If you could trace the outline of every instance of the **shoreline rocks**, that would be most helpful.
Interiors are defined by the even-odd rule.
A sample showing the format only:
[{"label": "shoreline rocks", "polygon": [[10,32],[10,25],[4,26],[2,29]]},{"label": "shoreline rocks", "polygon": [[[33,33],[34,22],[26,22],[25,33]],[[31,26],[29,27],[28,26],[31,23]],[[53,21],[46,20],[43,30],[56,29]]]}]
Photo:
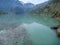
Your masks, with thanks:
[{"label": "shoreline rocks", "polygon": [[51,29],[55,30],[58,37],[60,37],[60,25],[55,26],[51,27]]},{"label": "shoreline rocks", "polygon": [[60,37],[60,26],[57,30],[57,36]]}]

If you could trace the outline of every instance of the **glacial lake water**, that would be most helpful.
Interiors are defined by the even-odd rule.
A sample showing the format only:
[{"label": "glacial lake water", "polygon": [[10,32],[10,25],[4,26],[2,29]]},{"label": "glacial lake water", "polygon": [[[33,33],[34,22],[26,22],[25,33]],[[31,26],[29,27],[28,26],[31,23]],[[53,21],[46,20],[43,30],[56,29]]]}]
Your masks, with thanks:
[{"label": "glacial lake water", "polygon": [[[30,35],[28,35],[30,39],[31,42],[32,40],[32,44],[27,44],[30,45],[60,45],[60,40],[56,35],[56,33],[52,30],[49,28],[52,26],[60,24],[60,22],[57,21],[57,20],[50,18],[46,16],[40,15],[41,16],[33,15],[29,14],[31,15],[28,14],[18,15],[13,14],[9,14],[7,15],[1,15],[0,18],[0,24],[3,23],[7,23],[8,24],[13,23],[20,24],[24,24],[26,29],[27,29],[27,33]],[[16,45],[21,45],[19,43]]]}]

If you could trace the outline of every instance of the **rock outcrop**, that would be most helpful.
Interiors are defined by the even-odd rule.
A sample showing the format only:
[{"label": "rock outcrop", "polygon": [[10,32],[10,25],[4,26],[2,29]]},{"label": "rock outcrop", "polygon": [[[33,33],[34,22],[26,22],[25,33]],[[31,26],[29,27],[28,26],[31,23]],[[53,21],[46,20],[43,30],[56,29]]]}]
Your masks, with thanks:
[{"label": "rock outcrop", "polygon": [[57,30],[57,34],[60,38],[60,26]]},{"label": "rock outcrop", "polygon": [[56,30],[56,33],[59,38],[60,36],[60,25],[56,26],[51,27],[51,29]]}]

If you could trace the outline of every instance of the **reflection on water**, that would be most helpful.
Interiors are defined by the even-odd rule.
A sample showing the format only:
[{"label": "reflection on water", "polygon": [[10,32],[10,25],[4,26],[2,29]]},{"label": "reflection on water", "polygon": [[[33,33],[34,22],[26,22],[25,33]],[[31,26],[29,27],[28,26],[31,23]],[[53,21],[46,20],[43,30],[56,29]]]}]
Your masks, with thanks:
[{"label": "reflection on water", "polygon": [[[0,42],[1,44],[0,45],[4,45],[2,44],[7,45],[59,45],[60,44],[58,39],[54,31],[52,30],[48,27],[41,24],[39,24],[35,22],[34,23],[28,24],[23,23],[23,24],[19,26],[12,30],[13,29],[9,30],[2,30],[0,33]],[[4,43],[4,41],[5,41],[5,42]]]},{"label": "reflection on water", "polygon": [[41,15],[36,15],[38,14],[35,15],[31,14],[27,14],[17,15],[13,14],[9,14],[7,15],[1,15],[0,18],[0,23],[19,23],[17,24],[24,23],[30,23],[35,22],[49,26],[53,26],[59,24],[60,24],[59,22],[47,16]]},{"label": "reflection on water", "polygon": [[[60,40],[57,37],[55,33],[53,30],[51,30],[50,28],[44,25],[48,25],[49,26],[55,25],[59,23],[56,21],[50,18],[47,17],[43,17],[43,16],[37,16],[37,17],[35,16],[34,18],[33,16],[29,16],[29,15],[13,15],[13,16],[12,15],[5,15],[5,16],[2,16],[0,17],[0,23],[1,24],[0,27],[1,29],[3,29],[3,30],[0,32],[0,42],[1,44],[0,45],[3,45],[4,44],[4,45],[60,45]],[[3,24],[3,23],[7,23],[7,24]],[[51,22],[49,23],[49,22]],[[4,37],[2,38],[2,37]],[[36,23],[37,22],[37,23]],[[2,24],[1,23],[2,23]],[[13,23],[13,24],[12,24]],[[3,25],[2,24],[3,24]],[[8,24],[8,25],[7,25]],[[20,25],[19,24],[20,24]],[[5,29],[4,29],[5,28]],[[7,30],[6,30],[7,29]],[[3,33],[2,33],[3,32]],[[1,40],[2,40],[2,41]]]},{"label": "reflection on water", "polygon": [[34,45],[59,45],[59,41],[57,37],[56,36],[55,32],[46,26],[45,26],[41,24],[35,23],[36,22],[33,23],[28,25],[27,23],[28,26],[24,26],[26,27],[28,32],[29,32],[31,40],[33,41]]}]

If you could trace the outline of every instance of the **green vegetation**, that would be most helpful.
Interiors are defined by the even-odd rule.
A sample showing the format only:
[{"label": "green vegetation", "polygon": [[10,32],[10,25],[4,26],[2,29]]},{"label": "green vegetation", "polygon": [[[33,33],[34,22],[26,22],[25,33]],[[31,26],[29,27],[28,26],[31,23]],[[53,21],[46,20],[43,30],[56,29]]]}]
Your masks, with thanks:
[{"label": "green vegetation", "polygon": [[[60,20],[60,0],[51,0],[47,2],[45,2],[45,4],[43,3],[40,5],[44,4],[44,5],[37,8],[38,9],[32,10],[33,13],[40,14],[49,15],[54,18],[58,20],[59,22]],[[48,4],[46,4],[46,3],[47,3]]]},{"label": "green vegetation", "polygon": [[53,3],[59,3],[60,1],[60,0],[49,0]]},{"label": "green vegetation", "polygon": [[[60,21],[60,0],[49,0],[50,1],[40,4],[38,6],[36,6],[37,8],[36,9],[32,9],[32,11],[31,11],[34,14],[38,15],[39,18],[39,14],[41,16],[41,14],[44,15],[43,19],[45,17],[47,17],[50,16],[50,18],[53,18],[56,20],[60,23],[59,21]],[[57,36],[60,36],[60,32],[57,32]],[[49,20],[49,23],[51,23],[51,21]],[[45,20],[47,23],[48,21]],[[43,6],[40,6],[40,5],[43,5]],[[56,26],[55,24],[54,26]],[[35,15],[34,15],[35,16]],[[37,16],[36,17],[37,17]],[[41,20],[40,20],[41,21]],[[54,22],[55,23],[55,22]],[[51,24],[50,24],[51,25]]]},{"label": "green vegetation", "polygon": [[60,36],[60,32],[57,32],[57,35]]}]

